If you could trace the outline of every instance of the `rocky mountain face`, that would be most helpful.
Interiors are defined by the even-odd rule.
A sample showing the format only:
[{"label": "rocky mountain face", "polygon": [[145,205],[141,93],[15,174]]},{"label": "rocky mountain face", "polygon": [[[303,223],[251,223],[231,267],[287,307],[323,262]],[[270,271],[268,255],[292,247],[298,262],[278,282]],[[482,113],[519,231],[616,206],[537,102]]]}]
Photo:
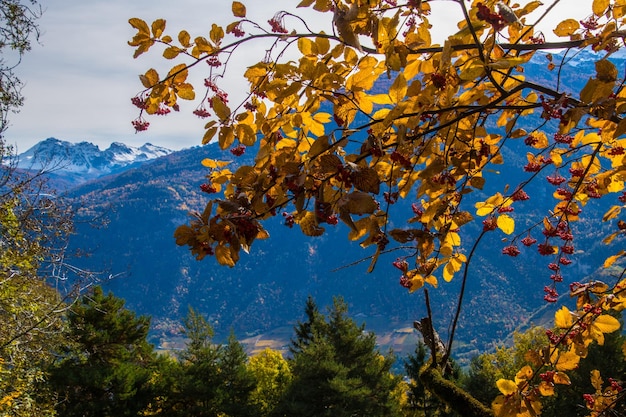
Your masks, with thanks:
[{"label": "rocky mountain face", "polygon": [[26,151],[18,155],[18,168],[30,170],[45,170],[58,180],[63,180],[72,185],[77,185],[86,181],[114,173],[118,173],[130,167],[172,153],[169,149],[147,143],[138,148],[114,141],[107,149],[102,150],[97,146],[88,142],[72,143],[54,138],[49,138],[40,142]]}]

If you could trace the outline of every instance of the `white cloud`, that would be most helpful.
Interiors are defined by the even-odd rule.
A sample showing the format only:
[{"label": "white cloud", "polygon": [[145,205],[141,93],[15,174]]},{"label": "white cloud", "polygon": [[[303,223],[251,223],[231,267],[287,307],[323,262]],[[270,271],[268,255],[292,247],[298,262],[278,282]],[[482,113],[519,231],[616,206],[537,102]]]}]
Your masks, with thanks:
[{"label": "white cloud", "polygon": [[[166,72],[166,64],[156,51],[132,60],[132,48],[126,44],[135,32],[127,22],[130,17],[138,17],[150,22],[157,18],[167,18],[168,32],[174,35],[183,27],[193,34],[207,35],[212,21],[226,24],[233,20],[229,0],[189,0],[167,1],[143,0],[51,0],[42,4],[46,12],[40,21],[42,46],[36,45],[17,70],[26,85],[23,91],[27,101],[21,112],[11,118],[11,126],[5,138],[23,151],[44,138],[53,136],[63,140],[75,141],[88,140],[106,148],[113,141],[120,141],[137,146],[147,142],[176,149],[200,144],[204,123],[190,114],[196,104],[187,104],[184,112],[162,118],[150,117],[151,127],[147,132],[135,135],[130,122],[137,114],[129,99],[141,89],[137,76],[152,65]],[[239,75],[247,63],[261,59],[265,53],[263,47],[253,45],[241,49],[229,68],[229,80],[223,85],[236,96],[241,96],[248,86]],[[440,40],[453,31],[460,16],[453,13],[455,5],[448,1],[432,1],[434,12],[430,20]],[[275,0],[269,1],[247,0],[248,16],[263,24],[280,9],[294,10],[298,0]],[[571,2],[555,7],[554,16],[560,17],[574,13],[581,18],[590,7],[590,2],[582,1]],[[328,29],[328,17],[307,9],[307,24]]]}]

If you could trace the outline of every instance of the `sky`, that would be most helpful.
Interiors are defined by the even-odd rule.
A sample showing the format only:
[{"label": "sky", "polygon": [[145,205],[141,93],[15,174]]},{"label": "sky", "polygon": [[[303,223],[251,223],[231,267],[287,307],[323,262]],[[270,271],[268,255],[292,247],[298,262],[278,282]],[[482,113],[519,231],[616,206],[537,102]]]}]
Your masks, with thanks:
[{"label": "sky", "polygon": [[[181,112],[163,117],[149,117],[150,127],[146,132],[135,134],[131,121],[139,114],[130,101],[142,88],[137,76],[152,67],[164,74],[175,62],[161,59],[162,49],[157,48],[133,60],[133,49],[126,44],[136,32],[128,23],[128,18],[137,17],[150,23],[159,17],[167,20],[166,32],[175,38],[179,30],[186,29],[194,36],[207,35],[213,22],[224,26],[233,21],[230,0],[40,0],[44,13],[39,22],[41,33],[40,41],[24,57],[16,72],[25,85],[22,91],[26,99],[25,104],[18,114],[11,115],[9,129],[4,136],[7,141],[16,146],[18,153],[25,151],[41,140],[51,137],[72,142],[89,141],[104,149],[114,142],[122,142],[135,147],[150,143],[175,150],[200,145],[205,121],[190,114],[199,103],[181,101]],[[240,0],[247,6],[247,18],[265,24],[279,9],[306,14],[307,24],[329,31],[328,14],[321,14],[309,9],[295,9],[300,0]],[[265,55],[263,45],[242,48],[229,64],[228,76],[221,85],[233,98],[242,97],[249,85],[241,75],[246,66],[258,61]],[[433,12],[429,19],[440,41],[453,32],[460,15],[454,14],[458,7],[451,1],[432,1]],[[553,11],[552,26],[564,17],[582,18],[589,14],[592,0],[561,0]]]}]

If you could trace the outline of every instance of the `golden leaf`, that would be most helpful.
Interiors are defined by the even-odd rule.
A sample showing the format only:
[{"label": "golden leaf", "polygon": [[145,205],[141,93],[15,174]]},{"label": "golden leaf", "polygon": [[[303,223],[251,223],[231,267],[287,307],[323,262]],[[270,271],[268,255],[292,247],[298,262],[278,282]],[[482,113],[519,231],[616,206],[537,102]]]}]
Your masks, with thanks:
[{"label": "golden leaf", "polygon": [[568,308],[562,305],[562,308],[558,310],[555,314],[555,323],[556,327],[563,329],[569,329],[573,324],[572,314]]},{"label": "golden leaf", "polygon": [[355,172],[354,175],[353,182],[356,189],[365,192],[369,193],[378,194],[380,189],[380,179],[377,172],[374,168],[364,167]]},{"label": "golden leaf", "polygon": [[592,386],[596,389],[596,392],[601,392],[602,390],[603,381],[600,375],[600,371],[593,369],[590,373],[590,377]]},{"label": "golden leaf", "polygon": [[476,213],[479,216],[485,216],[490,214],[494,211],[495,207],[494,205],[489,203],[483,202],[478,202],[474,204],[477,210]]},{"label": "golden leaf", "polygon": [[356,191],[349,194],[342,196],[337,203],[340,212],[346,212],[350,214],[358,214],[356,215],[370,214],[374,213],[378,208],[377,203],[371,195],[364,192]]},{"label": "golden leaf", "polygon": [[604,314],[597,317],[592,323],[592,327],[596,328],[603,333],[611,333],[617,330],[621,327],[620,322],[616,318],[606,314]]},{"label": "golden leaf", "polygon": [[592,10],[595,15],[598,16],[602,16],[604,13],[608,8],[610,4],[610,0],[593,0],[592,6]]},{"label": "golden leaf", "polygon": [[613,206],[604,214],[603,219],[604,222],[608,221],[615,218],[620,214],[622,207],[623,206]]},{"label": "golden leaf", "polygon": [[561,352],[560,353],[557,360],[555,366],[558,371],[566,371],[576,369],[580,360],[580,356],[575,353],[571,351]]},{"label": "golden leaf", "polygon": [[134,28],[138,30],[141,34],[149,36],[150,34],[150,29],[147,24],[146,22],[141,19],[137,18],[132,18],[130,19],[129,20],[129,24]]},{"label": "golden leaf", "polygon": [[209,34],[210,38],[215,44],[219,44],[220,43],[224,36],[224,29],[216,24],[212,24],[212,26],[211,30]]},{"label": "golden leaf", "polygon": [[554,31],[555,34],[560,37],[564,37],[572,35],[579,29],[580,25],[578,21],[570,18],[563,21],[559,23]]},{"label": "golden leaf", "polygon": [[207,128],[205,133],[203,136],[202,140],[202,144],[205,145],[210,142],[213,137],[214,137],[218,130],[217,126],[212,126]]},{"label": "golden leaf", "polygon": [[497,217],[497,224],[498,228],[502,230],[504,233],[509,235],[513,233],[515,228],[515,223],[513,218],[506,214],[502,214]]},{"label": "golden leaf", "polygon": [[221,168],[226,166],[231,163],[229,162],[231,161],[221,161],[208,158],[204,158],[201,162],[202,165],[208,168],[212,169]]},{"label": "golden leaf", "polygon": [[223,122],[229,119],[231,115],[231,111],[228,106],[224,103],[220,97],[216,95],[212,99],[212,107],[219,119]]},{"label": "golden leaf", "polygon": [[554,384],[546,381],[542,381],[539,386],[539,391],[542,396],[550,396],[554,395]]},{"label": "golden leaf", "polygon": [[195,97],[195,93],[193,87],[193,85],[188,83],[179,84],[176,88],[177,95],[181,98],[187,100],[193,100]]},{"label": "golden leaf", "polygon": [[556,372],[554,375],[553,380],[555,384],[564,385],[570,385],[571,383],[570,379],[568,375],[562,372]]},{"label": "golden leaf", "polygon": [[167,59],[172,59],[177,57],[181,51],[181,49],[175,46],[171,46],[167,48],[166,48],[163,53],[163,57]]},{"label": "golden leaf", "polygon": [[215,247],[215,255],[216,259],[220,265],[225,265],[231,267],[235,267],[235,261],[232,255],[231,248],[221,243]]},{"label": "golden leaf", "polygon": [[599,60],[595,62],[596,76],[600,81],[605,82],[614,82],[618,79],[619,72],[616,66],[611,62],[607,60]]},{"label": "golden leaf", "polygon": [[520,369],[517,373],[515,377],[515,380],[516,384],[532,379],[533,373],[533,371],[531,367],[527,365],[526,365]]},{"label": "golden leaf", "polygon": [[156,70],[152,69],[149,69],[144,75],[140,75],[140,80],[144,86],[144,87],[148,88],[152,88],[153,87],[157,84],[159,80],[159,76]]},{"label": "golden leaf", "polygon": [[179,32],[178,39],[181,45],[186,48],[190,46],[191,46],[190,40],[191,40],[190,34],[187,31],[183,30]]},{"label": "golden leaf", "polygon": [[610,256],[604,261],[603,268],[608,268],[613,265],[616,261],[624,256],[624,250],[621,250],[615,255]]},{"label": "golden leaf", "polygon": [[160,37],[165,29],[166,23],[167,22],[163,19],[157,19],[152,23],[151,27],[153,35],[156,38],[160,38]]},{"label": "golden leaf", "polygon": [[238,1],[233,1],[232,6],[232,11],[234,16],[237,17],[242,18],[246,17],[246,9],[245,5]]},{"label": "golden leaf", "polygon": [[393,103],[399,103],[403,100],[406,95],[407,91],[407,82],[402,72],[400,72],[397,76],[393,83],[390,87],[388,93],[390,98]]},{"label": "golden leaf", "polygon": [[299,224],[303,233],[307,236],[320,236],[324,233],[325,229],[319,226],[316,217],[314,213],[310,211],[306,211],[302,216],[297,219],[297,223]]},{"label": "golden leaf", "polygon": [[222,126],[219,130],[218,138],[218,142],[221,149],[227,149],[233,144],[234,140],[234,134],[232,126]]},{"label": "golden leaf", "polygon": [[496,385],[499,390],[503,395],[507,396],[512,394],[516,392],[518,388],[516,383],[514,381],[501,378],[502,379],[500,379],[496,381]]}]

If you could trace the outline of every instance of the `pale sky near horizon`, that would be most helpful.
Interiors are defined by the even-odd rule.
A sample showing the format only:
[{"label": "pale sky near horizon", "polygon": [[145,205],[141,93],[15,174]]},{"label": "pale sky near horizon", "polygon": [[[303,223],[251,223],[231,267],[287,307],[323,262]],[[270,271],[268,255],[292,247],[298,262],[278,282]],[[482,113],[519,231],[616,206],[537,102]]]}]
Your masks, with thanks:
[{"label": "pale sky near horizon", "polygon": [[[200,144],[205,121],[190,114],[198,103],[181,101],[181,113],[162,117],[149,117],[150,127],[148,131],[135,134],[131,122],[137,115],[136,108],[130,104],[130,98],[142,89],[137,76],[152,66],[164,74],[175,61],[159,59],[162,49],[156,48],[136,59],[132,59],[133,49],[126,44],[136,32],[128,23],[129,18],[138,17],[150,23],[157,18],[165,18],[168,23],[167,33],[176,38],[179,29],[186,29],[193,35],[208,35],[211,23],[216,22],[225,25],[235,20],[231,12],[231,0],[40,0],[45,13],[38,23],[42,33],[40,40],[24,58],[16,72],[25,84],[23,91],[26,101],[19,114],[11,115],[9,128],[4,138],[21,153],[43,139],[51,137],[72,142],[89,141],[104,149],[112,142],[122,142],[136,147],[147,142],[172,149],[180,149]],[[241,70],[248,64],[256,62],[264,57],[264,47],[250,47],[239,51],[229,72],[232,77],[224,81],[223,88],[235,96],[244,94],[248,87],[247,83],[241,76]],[[264,24],[279,10],[286,10],[301,14],[302,10],[295,7],[301,0],[241,0],[248,8],[248,18]],[[454,31],[460,16],[453,13],[458,8],[451,1],[433,2],[433,13],[429,19],[440,40]],[[569,17],[583,18],[591,12],[591,0],[561,0],[553,12],[553,22]],[[307,9],[307,24],[329,30],[328,16]],[[552,0],[544,0],[544,4],[550,4]],[[520,0],[521,5],[530,0]]]}]

